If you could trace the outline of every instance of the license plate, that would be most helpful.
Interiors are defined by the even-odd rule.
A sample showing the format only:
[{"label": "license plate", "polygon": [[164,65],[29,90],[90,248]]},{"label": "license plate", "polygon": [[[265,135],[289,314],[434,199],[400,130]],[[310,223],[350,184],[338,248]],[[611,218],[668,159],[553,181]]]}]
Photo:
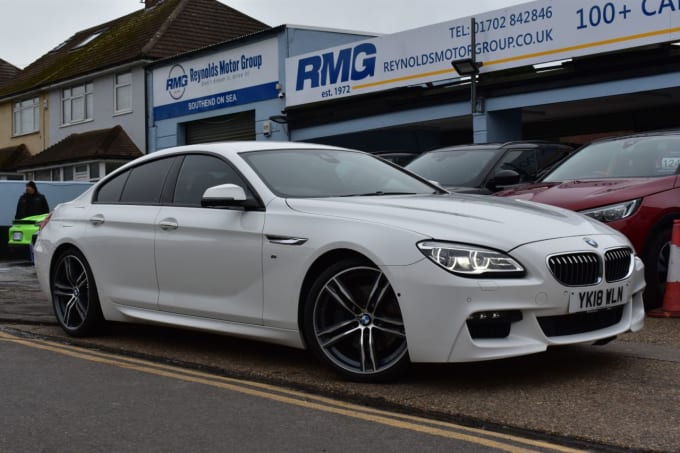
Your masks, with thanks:
[{"label": "license plate", "polygon": [[666,157],[661,160],[663,170],[675,170],[680,164],[680,157]]},{"label": "license plate", "polygon": [[23,233],[21,232],[14,232],[13,235],[13,241],[21,241],[23,238]]},{"label": "license plate", "polygon": [[569,313],[597,310],[612,307],[624,304],[628,299],[628,285],[618,285],[597,289],[588,289],[580,291],[574,291],[570,293],[569,302]]}]

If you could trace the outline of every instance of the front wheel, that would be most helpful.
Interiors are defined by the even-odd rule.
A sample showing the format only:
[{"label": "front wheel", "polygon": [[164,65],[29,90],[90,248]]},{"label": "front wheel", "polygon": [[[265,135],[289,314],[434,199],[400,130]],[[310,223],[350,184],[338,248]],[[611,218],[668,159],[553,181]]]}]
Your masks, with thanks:
[{"label": "front wheel", "polygon": [[337,263],[325,270],[315,281],[305,301],[303,329],[308,345],[321,360],[343,376],[352,380],[365,382],[390,380],[394,378],[405,370],[409,363],[405,329],[397,297],[385,275],[377,268],[355,259],[349,259]]},{"label": "front wheel", "polygon": [[66,333],[72,336],[79,337],[93,334],[103,324],[103,318],[93,275],[82,253],[74,249],[67,249],[60,254],[55,262],[50,281],[53,308],[59,324]]},{"label": "front wheel", "polygon": [[665,228],[658,233],[648,244],[644,254],[643,260],[645,265],[645,277],[647,285],[644,294],[644,301],[645,309],[648,310],[660,307],[663,302],[669,263],[671,236],[671,228]]}]

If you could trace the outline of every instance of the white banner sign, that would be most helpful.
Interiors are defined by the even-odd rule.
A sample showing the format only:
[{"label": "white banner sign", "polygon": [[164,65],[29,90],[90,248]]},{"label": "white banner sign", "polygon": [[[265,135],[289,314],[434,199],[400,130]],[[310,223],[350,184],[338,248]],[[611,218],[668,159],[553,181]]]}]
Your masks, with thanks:
[{"label": "white banner sign", "polygon": [[[680,39],[680,0],[575,0],[565,1],[540,0],[482,14],[476,16],[476,60],[483,63],[481,73],[515,67],[675,40]],[[458,77],[451,65],[452,61],[472,57],[471,17],[434,25],[327,49],[286,59],[286,98],[288,106],[316,102],[411,85],[444,80]]]},{"label": "white banner sign", "polygon": [[265,41],[215,53],[187,61],[182,61],[153,70],[153,92],[154,120],[160,120],[274,98],[278,97],[279,60],[277,39]]}]

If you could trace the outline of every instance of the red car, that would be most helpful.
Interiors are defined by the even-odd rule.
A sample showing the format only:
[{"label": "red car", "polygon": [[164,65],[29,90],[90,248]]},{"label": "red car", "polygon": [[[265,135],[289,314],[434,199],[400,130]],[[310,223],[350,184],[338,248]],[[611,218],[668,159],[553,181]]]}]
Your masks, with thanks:
[{"label": "red car", "polygon": [[604,222],[623,233],[629,238],[645,265],[647,288],[644,295],[645,307],[649,309],[658,307],[662,304],[669,258],[669,247],[673,220],[680,217],[680,131],[662,131],[599,140],[583,147],[540,179],[538,183],[520,186],[499,192],[495,195],[535,201],[578,211]]}]

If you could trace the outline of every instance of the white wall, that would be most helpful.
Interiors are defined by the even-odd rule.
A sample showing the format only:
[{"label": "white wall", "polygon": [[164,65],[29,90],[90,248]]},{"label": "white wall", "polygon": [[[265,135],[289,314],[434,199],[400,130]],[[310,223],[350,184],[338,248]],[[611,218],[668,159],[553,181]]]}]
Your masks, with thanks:
[{"label": "white wall", "polygon": [[49,124],[50,130],[48,147],[62,140],[71,134],[111,128],[120,124],[141,151],[146,153],[145,124],[145,75],[143,66],[131,69],[132,75],[132,109],[131,113],[114,114],[114,72],[94,78],[75,82],[71,85],[80,85],[90,81],[94,84],[93,99],[94,109],[93,120],[71,125],[62,126],[61,115],[61,96],[62,90],[70,85],[61,86],[50,91],[49,96]]}]

